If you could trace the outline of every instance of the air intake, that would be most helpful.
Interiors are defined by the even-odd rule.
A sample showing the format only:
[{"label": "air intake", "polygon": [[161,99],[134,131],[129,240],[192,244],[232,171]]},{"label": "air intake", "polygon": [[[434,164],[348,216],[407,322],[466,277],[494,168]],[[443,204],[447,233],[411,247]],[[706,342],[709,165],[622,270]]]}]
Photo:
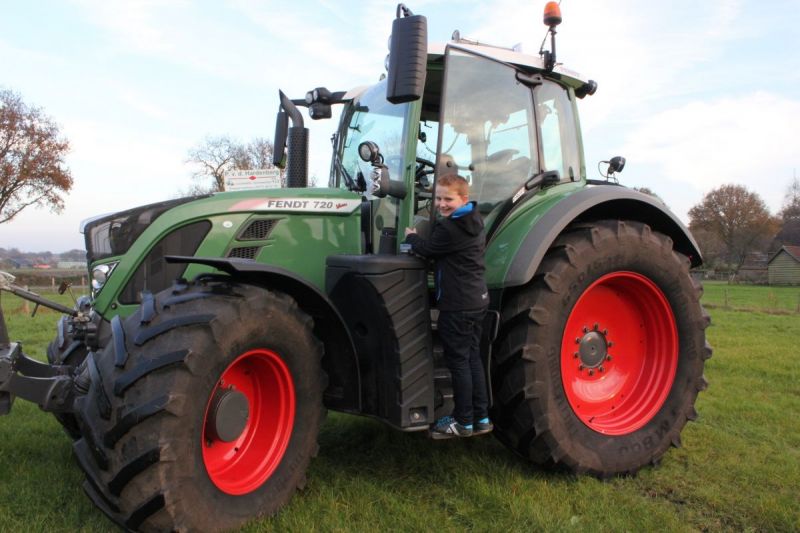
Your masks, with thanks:
[{"label": "air intake", "polygon": [[258,254],[260,247],[237,247],[239,248],[234,248],[228,253],[228,257],[235,258],[250,259],[254,259]]},{"label": "air intake", "polygon": [[265,220],[256,220],[250,223],[240,234],[236,239],[242,241],[251,240],[263,240],[267,239],[272,230],[278,222],[278,220]]}]

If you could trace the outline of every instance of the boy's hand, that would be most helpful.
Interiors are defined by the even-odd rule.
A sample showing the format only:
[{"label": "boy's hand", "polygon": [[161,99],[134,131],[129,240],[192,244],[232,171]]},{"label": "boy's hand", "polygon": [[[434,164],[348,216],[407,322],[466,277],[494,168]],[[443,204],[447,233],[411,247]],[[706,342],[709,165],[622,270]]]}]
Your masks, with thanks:
[{"label": "boy's hand", "polygon": [[407,236],[411,234],[417,234],[417,232],[416,228],[406,228],[405,231],[405,236]]}]

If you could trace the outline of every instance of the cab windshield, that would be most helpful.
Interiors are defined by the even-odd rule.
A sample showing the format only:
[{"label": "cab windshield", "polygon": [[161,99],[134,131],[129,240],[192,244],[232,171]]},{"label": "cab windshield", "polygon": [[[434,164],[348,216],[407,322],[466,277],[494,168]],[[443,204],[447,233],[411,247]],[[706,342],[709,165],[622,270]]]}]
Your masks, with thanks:
[{"label": "cab windshield", "polygon": [[349,180],[345,174],[359,183],[359,172],[363,178],[368,178],[371,166],[359,158],[358,147],[363,141],[370,141],[378,145],[392,180],[402,180],[406,133],[405,128],[408,104],[391,104],[386,99],[386,81],[384,80],[365,91],[346,108],[342,128],[338,134],[340,142],[336,150],[340,157],[341,165],[334,163],[332,175],[335,179],[334,186],[347,188]]}]

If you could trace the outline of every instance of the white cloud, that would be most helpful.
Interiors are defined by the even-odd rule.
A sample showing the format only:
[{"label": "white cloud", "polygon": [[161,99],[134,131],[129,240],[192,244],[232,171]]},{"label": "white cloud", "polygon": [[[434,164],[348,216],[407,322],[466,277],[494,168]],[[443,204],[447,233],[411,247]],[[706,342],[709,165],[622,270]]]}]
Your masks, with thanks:
[{"label": "white cloud", "polygon": [[56,252],[83,247],[82,237],[78,232],[78,221],[103,213],[113,212],[174,197],[179,189],[189,184],[189,172],[183,161],[186,151],[185,143],[180,139],[165,135],[145,137],[133,132],[110,130],[107,124],[94,119],[65,120],[63,132],[70,140],[72,149],[66,160],[73,176],[74,185],[66,200],[65,210],[59,215],[53,214],[44,209],[26,209],[10,224],[0,225],[0,247],[16,247],[31,251],[49,250]]},{"label": "white cloud", "polygon": [[[637,172],[630,166],[627,170],[629,178],[638,179],[644,169],[657,176],[664,176],[679,186],[687,184],[704,194],[725,183],[737,183],[757,192],[774,212],[780,208],[785,187],[792,175],[792,170],[800,161],[800,147],[794,140],[800,119],[800,101],[765,92],[757,92],[737,97],[728,97],[706,102],[693,102],[655,114],[630,131],[623,153],[635,155],[635,166],[641,170]],[[665,191],[667,203],[682,214],[700,200],[698,196],[689,204],[673,191]],[[651,185],[660,194],[660,187]],[[672,205],[673,201],[681,205]]]}]

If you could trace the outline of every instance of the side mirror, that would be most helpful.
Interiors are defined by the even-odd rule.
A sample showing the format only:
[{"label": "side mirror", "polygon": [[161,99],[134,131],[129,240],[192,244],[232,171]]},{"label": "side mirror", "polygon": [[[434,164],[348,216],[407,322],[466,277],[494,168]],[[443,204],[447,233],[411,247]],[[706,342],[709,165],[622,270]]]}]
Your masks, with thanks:
[{"label": "side mirror", "polygon": [[421,98],[424,91],[427,57],[427,21],[425,17],[420,15],[415,15],[402,4],[397,6],[397,18],[393,21],[390,42],[390,52],[388,59],[387,100],[393,104],[415,101]]},{"label": "side mirror", "polygon": [[376,197],[381,198],[388,196],[401,199],[405,198],[407,193],[406,188],[404,183],[400,181],[391,181],[388,168],[383,164],[384,158],[380,153],[378,145],[370,141],[366,141],[359,144],[358,151],[360,158],[364,161],[372,164],[372,170],[369,181],[367,184],[367,193]]},{"label": "side mirror", "polygon": [[625,167],[626,159],[621,156],[614,156],[609,162],[609,174],[617,173],[622,171]]}]

